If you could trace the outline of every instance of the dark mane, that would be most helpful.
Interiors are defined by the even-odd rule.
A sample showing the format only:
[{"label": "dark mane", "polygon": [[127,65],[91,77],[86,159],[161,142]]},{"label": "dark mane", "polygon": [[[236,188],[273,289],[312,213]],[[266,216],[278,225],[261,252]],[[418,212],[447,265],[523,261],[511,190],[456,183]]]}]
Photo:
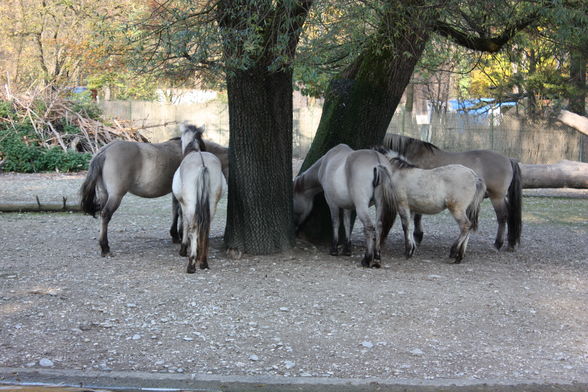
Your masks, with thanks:
[{"label": "dark mane", "polygon": [[390,160],[391,164],[395,167],[399,169],[405,169],[416,168],[417,166],[403,159],[397,157]]},{"label": "dark mane", "polygon": [[386,134],[384,138],[383,144],[392,150],[397,152],[402,155],[408,156],[417,149],[424,149],[433,154],[436,150],[439,150],[439,148],[431,143],[427,142],[417,139],[401,135],[395,134]]}]

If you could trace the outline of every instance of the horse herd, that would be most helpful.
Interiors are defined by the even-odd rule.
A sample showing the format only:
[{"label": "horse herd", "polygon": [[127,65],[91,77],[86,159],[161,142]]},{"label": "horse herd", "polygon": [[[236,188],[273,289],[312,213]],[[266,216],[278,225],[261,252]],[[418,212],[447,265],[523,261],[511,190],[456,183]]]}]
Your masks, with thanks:
[{"label": "horse herd", "polygon": [[[423,237],[421,214],[436,214],[448,208],[458,224],[460,233],[451,248],[450,257],[458,264],[464,257],[470,233],[477,229],[480,205],[484,197],[490,197],[499,224],[494,247],[500,249],[504,242],[505,230],[508,225],[508,249],[513,250],[520,241],[522,200],[521,172],[517,162],[492,151],[478,150],[456,153],[446,152],[429,143],[399,135],[387,135],[382,146],[370,149],[354,150],[345,144],[336,145],[309,168],[294,179],[293,188],[294,223],[298,228],[312,212],[314,196],[322,192],[330,210],[332,225],[331,255],[338,255],[340,216],[342,210],[344,233],[342,254],[351,255],[352,212],[363,223],[366,251],[361,263],[365,267],[380,267],[380,248],[399,214],[404,232],[406,258],[411,257]],[[109,256],[108,224],[126,192],[145,198],[159,197],[172,192],[173,217],[170,232],[173,242],[181,242],[180,255],[188,257],[187,273],[195,272],[197,263],[200,269],[208,268],[207,257],[209,228],[229,175],[228,148],[202,139],[203,129],[191,125],[180,124],[181,136],[162,143],[153,144],[124,141],[115,141],[105,146],[92,158],[87,175],[80,189],[82,210],[95,217],[100,211],[101,221],[99,240],[102,256]],[[370,205],[375,205],[375,222],[369,212]]]}]

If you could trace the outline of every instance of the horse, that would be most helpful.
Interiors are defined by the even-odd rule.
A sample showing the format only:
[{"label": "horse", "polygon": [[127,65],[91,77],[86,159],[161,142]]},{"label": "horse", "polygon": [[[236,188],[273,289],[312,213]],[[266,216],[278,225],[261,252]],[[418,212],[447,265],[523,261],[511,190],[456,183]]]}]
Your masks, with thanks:
[{"label": "horse", "polygon": [[[385,220],[392,216],[392,200],[387,198],[383,191],[385,186],[390,186],[390,175],[387,168],[391,165],[387,159],[376,151],[370,150],[359,150],[355,151],[345,144],[339,144],[331,149],[304,172],[295,178],[293,185],[293,202],[294,222],[297,228],[309,215],[313,206],[314,196],[322,191],[329,207],[332,224],[332,238],[330,250],[330,254],[335,256],[339,254],[338,250],[340,218],[340,210],[343,210],[343,221],[346,237],[343,248],[343,255],[351,255],[351,234],[352,230],[351,215],[354,209],[364,228],[366,251],[361,263],[365,267],[380,267],[380,234],[383,226],[387,224]],[[369,214],[369,208],[373,203],[376,207],[376,223],[375,227]]]},{"label": "horse", "polygon": [[[82,211],[95,217],[97,212],[100,212],[101,222],[99,241],[102,256],[110,256],[110,249],[108,239],[108,225],[114,213],[118,208],[124,196],[129,192],[137,196],[148,198],[154,198],[163,196],[171,192],[173,176],[183,158],[180,137],[176,137],[162,143],[144,143],[128,141],[114,141],[101,148],[90,161],[89,168],[85,179],[80,189],[81,207]],[[228,177],[228,149],[215,143],[203,141],[203,150],[210,150],[222,160],[223,172]],[[170,234],[174,242],[179,242],[180,236],[177,229],[178,223],[179,210],[177,201],[172,198],[172,212],[173,216]]]},{"label": "horse", "polygon": [[183,229],[181,246],[179,254],[186,257],[189,249],[187,273],[195,273],[197,263],[200,269],[207,269],[208,238],[211,222],[215,214],[217,204],[221,197],[224,188],[226,188],[221,161],[214,154],[202,151],[202,129],[192,126],[184,126],[182,130],[181,140],[184,157],[179,167],[174,174],[172,188],[173,194],[181,207]]},{"label": "horse", "polygon": [[[447,152],[430,143],[408,137],[395,134],[387,134],[382,145],[398,153],[417,166],[424,169],[430,169],[450,164],[461,164],[474,170],[485,182],[487,189],[487,197],[489,197],[497,217],[498,227],[494,245],[498,250],[503,246],[506,226],[508,226],[508,250],[512,252],[520,241],[522,226],[522,188],[521,171],[517,161],[490,150],[474,150],[462,152]],[[416,214],[414,219],[415,225],[415,239],[420,243],[423,237],[420,214]]]},{"label": "horse", "polygon": [[[384,149],[377,150],[387,157],[392,165],[391,178],[392,187],[387,190],[393,193],[391,198],[395,203],[395,209],[401,218],[405,241],[405,254],[407,258],[411,258],[416,248],[415,240],[410,225],[415,214],[436,214],[446,209],[451,213],[459,226],[460,232],[459,236],[450,249],[450,257],[455,259],[455,263],[460,263],[464,257],[470,233],[477,230],[480,206],[486,192],[486,186],[483,180],[475,171],[460,164],[452,164],[431,169],[421,169],[407,161],[396,152]],[[393,223],[393,218],[390,226],[384,227],[382,233],[382,241],[385,239]]]}]

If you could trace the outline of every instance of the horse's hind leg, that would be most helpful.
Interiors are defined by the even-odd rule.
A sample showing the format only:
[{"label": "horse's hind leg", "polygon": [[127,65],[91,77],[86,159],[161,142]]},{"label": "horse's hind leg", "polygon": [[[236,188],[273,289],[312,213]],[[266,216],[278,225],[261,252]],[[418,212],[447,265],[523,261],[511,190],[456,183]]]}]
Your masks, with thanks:
[{"label": "horse's hind leg", "polygon": [[197,251],[196,258],[200,269],[209,269],[207,259],[208,250],[209,228],[206,229],[200,230],[200,233],[198,237],[197,246]]},{"label": "horse's hind leg", "polygon": [[365,207],[359,206],[356,211],[358,219],[362,222],[364,229],[364,234],[366,246],[366,251],[361,263],[363,267],[374,267],[378,268],[380,266],[379,262],[374,264],[375,249],[376,241],[376,230],[373,224],[369,215],[369,207]]},{"label": "horse's hind leg", "polygon": [[422,215],[420,214],[415,214],[414,219],[414,223],[415,227],[414,232],[414,238],[417,245],[421,243],[424,235],[424,233],[422,229]]},{"label": "horse's hind leg", "polygon": [[99,242],[101,249],[101,257],[110,256],[110,249],[108,239],[108,225],[114,213],[120,205],[123,195],[115,195],[109,194],[106,202],[101,212],[101,228],[99,238]]},{"label": "horse's hind leg", "polygon": [[506,225],[508,216],[508,211],[505,198],[491,198],[491,202],[495,211],[497,219],[498,224],[498,228],[494,245],[495,245],[496,249],[500,249],[503,245],[504,241]]},{"label": "horse's hind leg", "polygon": [[471,224],[468,218],[464,209],[463,211],[451,211],[460,228],[460,234],[456,241],[453,244],[451,248],[449,257],[455,259],[454,263],[460,263],[463,258],[464,258],[470,233]]},{"label": "horse's hind leg", "polygon": [[181,220],[182,228],[181,232],[182,236],[181,244],[179,252],[179,255],[184,257],[187,256],[188,252],[189,242],[189,229],[188,227],[189,219],[187,219],[186,210],[185,212],[183,208],[182,211],[182,216]]},{"label": "horse's hind leg", "polygon": [[188,229],[185,224],[184,229],[185,231],[187,228],[190,245],[190,249],[189,251],[188,260],[187,273],[195,273],[196,269],[197,258],[198,242],[198,235],[196,227],[194,227],[194,224],[190,224]]},{"label": "horse's hind leg", "polygon": [[172,238],[173,243],[181,243],[181,232],[184,230],[180,229],[178,233],[178,222],[181,211],[180,205],[176,197],[172,193],[172,224],[170,230],[170,234]]},{"label": "horse's hind leg", "polygon": [[351,226],[352,210],[344,209],[343,212],[343,221],[345,232],[345,237],[343,249],[342,254],[345,256],[351,256],[351,234],[352,230]]}]

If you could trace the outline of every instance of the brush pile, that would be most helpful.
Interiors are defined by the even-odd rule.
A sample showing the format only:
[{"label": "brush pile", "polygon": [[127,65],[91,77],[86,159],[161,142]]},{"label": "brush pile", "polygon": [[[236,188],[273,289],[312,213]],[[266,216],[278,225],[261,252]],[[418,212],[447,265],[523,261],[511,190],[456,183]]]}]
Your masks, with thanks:
[{"label": "brush pile", "polygon": [[[17,133],[22,134],[23,141],[28,144],[35,144],[48,149],[55,147],[61,148],[64,152],[71,151],[95,153],[100,147],[114,140],[125,140],[147,142],[146,138],[140,133],[140,129],[115,120],[110,124],[106,124],[100,120],[100,111],[93,101],[87,96],[74,93],[69,89],[58,88],[54,86],[49,86],[41,88],[31,88],[27,91],[22,93],[14,93],[7,84],[0,94],[0,128],[7,129],[12,129]],[[22,132],[24,127],[28,128],[26,132]]]}]

